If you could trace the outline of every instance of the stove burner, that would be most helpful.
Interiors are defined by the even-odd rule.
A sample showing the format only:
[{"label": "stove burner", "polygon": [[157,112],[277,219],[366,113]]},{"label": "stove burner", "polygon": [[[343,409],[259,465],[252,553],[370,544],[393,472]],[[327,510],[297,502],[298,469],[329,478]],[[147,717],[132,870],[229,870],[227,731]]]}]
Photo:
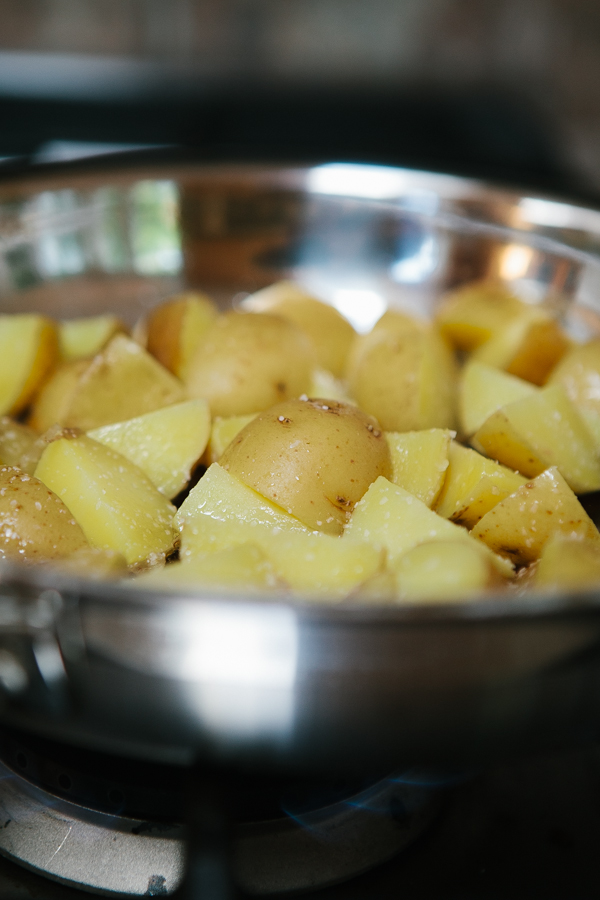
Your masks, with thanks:
[{"label": "stove burner", "polygon": [[[138,771],[138,783],[102,782],[101,773],[87,773],[87,782],[76,760],[87,760],[85,751],[72,751],[71,766],[56,767],[47,757],[34,753],[39,742],[23,743],[5,735],[1,745],[5,762],[0,763],[0,852],[12,860],[60,882],[94,892],[152,896],[170,894],[181,883],[185,866],[185,835],[180,816],[171,814],[181,808],[179,790],[185,790],[184,772],[166,774],[172,790],[170,808],[158,787],[156,797],[143,792]],[[424,830],[437,808],[437,794],[431,786],[391,777],[352,786],[312,784],[237,776],[231,785],[238,802],[234,805],[232,853],[234,879],[245,892],[264,894],[313,889],[351,878],[388,859],[408,845]],[[91,802],[90,787],[95,776],[100,801]],[[116,765],[138,767],[130,761],[112,760],[113,777]],[[148,816],[153,801],[157,802],[155,815]],[[87,754],[101,763],[101,755]],[[164,768],[147,766],[149,771]]]}]

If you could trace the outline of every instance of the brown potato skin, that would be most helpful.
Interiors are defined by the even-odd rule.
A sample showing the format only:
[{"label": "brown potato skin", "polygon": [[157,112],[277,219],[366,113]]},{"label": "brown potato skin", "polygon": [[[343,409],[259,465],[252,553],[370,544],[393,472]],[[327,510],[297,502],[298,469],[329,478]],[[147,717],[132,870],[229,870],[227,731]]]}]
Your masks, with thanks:
[{"label": "brown potato skin", "polygon": [[220,317],[201,341],[189,366],[185,382],[189,397],[205,398],[209,403],[212,415],[226,417],[260,412],[277,403],[300,395],[308,390],[316,359],[314,347],[308,336],[290,322],[276,315],[253,313],[230,312]]},{"label": "brown potato skin", "polygon": [[290,401],[276,405],[258,416],[241,431],[224,452],[219,464],[244,483],[283,508],[310,528],[334,535],[340,535],[350,513],[374,480],[381,475],[391,478],[392,464],[388,446],[377,420],[352,405],[333,400],[309,399]]}]

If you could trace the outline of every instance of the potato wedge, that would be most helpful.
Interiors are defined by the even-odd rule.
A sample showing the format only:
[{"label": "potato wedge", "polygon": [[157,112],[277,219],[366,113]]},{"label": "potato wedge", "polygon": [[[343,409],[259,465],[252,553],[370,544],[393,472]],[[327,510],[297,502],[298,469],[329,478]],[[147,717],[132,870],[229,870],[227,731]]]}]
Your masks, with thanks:
[{"label": "potato wedge", "polygon": [[390,480],[416,496],[430,508],[434,506],[444,483],[449,463],[448,453],[452,437],[455,433],[448,430],[432,429],[428,430],[399,433],[386,431],[385,436],[390,452],[392,463],[392,476]]},{"label": "potato wedge", "polygon": [[594,543],[600,551],[600,533],[557,468],[553,467],[544,472],[499,503],[478,522],[471,532],[474,537],[484,542],[495,552],[519,564],[528,564],[539,558],[547,542],[557,534],[586,538]]},{"label": "potato wedge", "polygon": [[572,347],[555,368],[548,379],[548,385],[562,384],[566,390],[572,402],[576,405],[585,421],[595,438],[597,444],[600,445],[600,339],[596,339],[585,344]]},{"label": "potato wedge", "polygon": [[472,359],[465,366],[460,374],[458,393],[458,408],[460,429],[463,435],[471,437],[495,411],[506,405],[535,393],[539,389],[529,382],[509,374],[501,370]]},{"label": "potato wedge", "polygon": [[572,590],[597,588],[600,583],[600,553],[597,541],[581,538],[574,538],[558,533],[546,543],[536,567],[532,582],[535,587],[544,588],[554,588],[560,590]]},{"label": "potato wedge", "polygon": [[302,395],[309,387],[315,363],[315,351],[310,339],[292,323],[278,316],[266,314],[230,312],[218,318],[201,341],[189,365],[185,382],[189,396],[208,399],[212,415],[226,417],[260,412],[281,401]]},{"label": "potato wedge", "polygon": [[553,385],[505,406],[493,414],[474,435],[471,444],[488,456],[529,477],[535,476],[551,466],[557,466],[572,489],[580,494],[600,489],[600,460],[594,440],[574,405],[569,399],[562,385]]},{"label": "potato wedge", "polygon": [[391,475],[392,467],[388,446],[377,421],[354,406],[330,400],[307,400],[289,400],[275,406],[259,415],[236,436],[222,455],[220,465],[241,481],[294,516],[310,528],[334,535],[340,535],[349,514],[372,482],[380,475]]},{"label": "potato wedge", "polygon": [[78,318],[61,321],[58,325],[58,337],[61,360],[68,362],[93,356],[101,350],[115,334],[128,332],[125,326],[116,316],[108,315],[103,315],[92,317]]},{"label": "potato wedge", "polygon": [[88,543],[82,530],[73,517],[72,513],[57,495],[38,479],[25,473],[20,468],[3,466],[0,469],[0,557],[31,562],[61,559],[88,547]]},{"label": "potato wedge", "polygon": [[186,399],[183,384],[134,341],[122,334],[117,334],[99,354],[89,361],[78,361],[62,366],[43,388],[33,408],[30,423],[36,429],[43,432],[55,424],[87,431],[104,425],[126,420]]},{"label": "potato wedge", "polygon": [[190,362],[194,355],[200,342],[218,317],[218,309],[209,296],[199,292],[187,292],[170,298],[153,309],[147,317],[145,343],[146,349],[167,369],[181,379],[185,380]]},{"label": "potato wedge", "polygon": [[162,408],[126,421],[104,426],[87,432],[89,437],[117,451],[139,467],[166,498],[173,499],[190,480],[192,470],[204,453],[210,432],[210,413],[207,402],[203,400],[192,400]]},{"label": "potato wedge", "polygon": [[519,315],[496,332],[489,340],[474,352],[473,358],[481,362],[504,370],[513,375],[537,385],[544,385],[552,370],[569,348],[570,342],[562,328],[549,314],[537,307],[526,307]]},{"label": "potato wedge", "polygon": [[462,540],[439,540],[420,544],[399,557],[394,567],[398,597],[401,601],[453,603],[473,599],[488,589],[501,586],[504,582],[489,556],[481,553],[475,543]]},{"label": "potato wedge", "polygon": [[434,509],[438,514],[470,529],[491,509],[498,503],[526,483],[526,478],[468,448],[452,442],[448,452],[449,466],[441,493]]},{"label": "potato wedge", "polygon": [[333,307],[319,300],[294,283],[287,281],[280,281],[253,294],[244,300],[243,307],[253,312],[274,313],[288,320],[308,334],[315,345],[318,365],[340,378],[344,373],[349,352],[356,336],[353,326]]},{"label": "potato wedge", "polygon": [[48,444],[36,468],[36,477],[57,494],[70,510],[92,546],[121,552],[129,565],[157,562],[173,549],[175,537],[173,522],[175,509],[155,487],[141,470],[120,454],[82,434],[73,438],[63,437]]},{"label": "potato wedge", "polygon": [[458,349],[465,351],[472,351],[489,340],[505,325],[521,313],[526,306],[510,290],[504,283],[491,281],[480,281],[467,284],[444,296],[434,318],[443,335]]},{"label": "potato wedge", "polygon": [[58,341],[55,323],[43,316],[32,314],[22,315],[0,315],[0,415],[16,415],[23,411],[30,403],[51,371],[58,362]]}]

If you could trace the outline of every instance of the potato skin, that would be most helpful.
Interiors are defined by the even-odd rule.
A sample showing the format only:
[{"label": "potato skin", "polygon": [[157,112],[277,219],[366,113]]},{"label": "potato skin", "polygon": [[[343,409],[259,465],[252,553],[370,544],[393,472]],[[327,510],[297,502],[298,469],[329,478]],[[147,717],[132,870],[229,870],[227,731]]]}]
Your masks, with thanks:
[{"label": "potato skin", "polygon": [[276,315],[253,313],[230,312],[220,317],[204,337],[189,365],[186,380],[188,395],[193,398],[205,398],[209,403],[212,415],[225,417],[249,414],[267,409],[274,404],[300,395],[308,390],[315,361],[314,346],[308,337],[293,324]]},{"label": "potato skin", "polygon": [[371,483],[379,476],[392,477],[392,464],[388,446],[377,420],[351,405],[331,400],[309,399],[290,401],[276,405],[258,416],[243,429],[230,444],[221,458],[220,465],[240,480],[293,515],[310,528],[334,535],[340,535],[348,517]]}]

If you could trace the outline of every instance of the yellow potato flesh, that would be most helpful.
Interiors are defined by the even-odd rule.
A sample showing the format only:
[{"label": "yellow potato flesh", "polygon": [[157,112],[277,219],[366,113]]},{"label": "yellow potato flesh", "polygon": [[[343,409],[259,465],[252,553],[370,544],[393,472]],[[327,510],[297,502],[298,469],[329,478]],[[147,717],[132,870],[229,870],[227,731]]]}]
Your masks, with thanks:
[{"label": "yellow potato flesh", "polygon": [[105,348],[90,361],[80,361],[66,365],[47,383],[34,408],[31,419],[32,426],[43,432],[54,423],[87,431],[104,425],[126,420],[186,399],[182,383],[177,379],[136,343],[124,335],[117,334]]},{"label": "yellow potato flesh", "polygon": [[190,480],[192,470],[204,452],[210,432],[210,414],[206,400],[194,400],[166,407],[126,421],[104,426],[88,432],[89,437],[117,451],[139,467],[165,497],[170,499],[176,496]]},{"label": "yellow potato flesh", "polygon": [[575,346],[566,354],[553,371],[548,380],[549,385],[562,384],[566,390],[570,398],[578,408],[588,427],[594,435],[596,442],[600,445],[600,340],[594,340],[582,345]]},{"label": "yellow potato flesh", "polygon": [[435,504],[444,483],[449,463],[448,453],[453,432],[440,429],[400,433],[386,432],[385,436],[390,452],[392,463],[392,476],[390,480],[416,496],[431,508]]},{"label": "yellow potato flesh", "polygon": [[352,403],[354,402],[350,396],[345,382],[337,378],[330,372],[321,368],[316,368],[312,373],[310,386],[307,392],[308,396],[313,397],[323,397],[347,403]]},{"label": "yellow potato flesh", "polygon": [[463,540],[439,541],[420,544],[400,557],[395,566],[397,592],[400,600],[424,603],[431,602],[457,602],[472,599],[487,589],[502,583],[489,558],[474,543],[469,543]]},{"label": "yellow potato flesh", "polygon": [[533,584],[537,587],[573,590],[590,588],[600,583],[600,551],[597,542],[584,539],[573,539],[562,535],[558,535],[546,542],[533,576]]},{"label": "yellow potato flesh", "polygon": [[307,293],[292,282],[281,281],[257,292],[244,300],[244,307],[255,312],[271,312],[287,319],[308,334],[315,346],[318,364],[338,377],[343,375],[349,353],[356,336],[355,332],[351,325],[336,309]]},{"label": "yellow potato flesh", "polygon": [[507,405],[492,415],[474,435],[473,445],[490,457],[530,477],[537,475],[550,466],[557,466],[572,489],[581,493],[600,489],[600,463],[594,439],[561,385],[554,385],[543,389],[530,396]]},{"label": "yellow potato flesh", "polygon": [[55,493],[38,479],[25,473],[20,468],[1,466],[0,471],[0,557],[11,559],[36,562],[59,559],[70,555],[88,546],[82,530],[73,517],[72,513]]},{"label": "yellow potato flesh", "polygon": [[83,435],[72,439],[62,438],[54,441],[46,447],[36,469],[36,476],[60,497],[76,519],[90,544],[96,547],[121,552],[129,565],[159,560],[172,550],[175,536],[173,525],[174,508],[140,469],[114,450]]},{"label": "yellow potato flesh", "polygon": [[247,416],[238,416],[214,419],[211,428],[207,452],[208,463],[211,464],[218,461],[227,447],[231,442],[240,432],[247,425],[255,418],[255,414],[251,414]]},{"label": "yellow potato flesh", "polygon": [[58,360],[58,343],[56,327],[50,320],[40,315],[28,314],[24,315],[0,315],[0,414],[16,415],[27,407]]},{"label": "yellow potato flesh", "polygon": [[375,416],[385,430],[401,432],[434,428],[453,428],[455,421],[457,368],[452,352],[444,340],[435,330],[408,326],[404,328],[377,328],[363,339],[358,339],[349,374],[349,385],[351,394],[361,408]]},{"label": "yellow potato flesh", "polygon": [[449,449],[449,466],[443,488],[435,508],[437,513],[470,529],[491,509],[498,503],[526,483],[526,478],[470,449],[453,442]]},{"label": "yellow potato flesh", "polygon": [[570,536],[580,536],[593,541],[600,551],[600,534],[557,468],[550,468],[498,504],[479,521],[470,534],[484,542],[496,553],[506,557],[519,564],[527,564],[539,558],[545,545],[551,538],[560,533]]},{"label": "yellow potato flesh", "polygon": [[504,326],[523,311],[525,305],[513,295],[504,284],[489,281],[472,283],[462,287],[444,297],[435,318],[441,331],[458,350],[472,351],[489,340]]},{"label": "yellow potato flesh", "polygon": [[458,402],[459,420],[461,432],[468,437],[474,434],[495,411],[506,405],[535,393],[539,389],[529,382],[472,359],[465,366],[461,373],[458,394]]},{"label": "yellow potato flesh", "polygon": [[106,315],[93,317],[71,319],[60,322],[58,326],[58,334],[60,353],[62,359],[67,362],[92,356],[99,352],[115,334],[126,331],[125,325],[115,316]]},{"label": "yellow potato flesh", "polygon": [[175,563],[163,568],[144,573],[137,579],[129,584],[133,587],[167,588],[178,589],[193,587],[202,589],[204,587],[227,589],[234,589],[245,592],[260,590],[267,590],[278,585],[272,566],[260,548],[251,543],[243,543],[238,545],[195,557],[191,560]]},{"label": "yellow potato flesh", "polygon": [[330,400],[296,400],[280,404],[259,415],[237,435],[221,457],[220,464],[235,477],[294,516],[310,528],[334,535],[341,534],[348,515],[373,481],[380,475],[391,475],[392,468],[388,445],[377,421],[353,406]]},{"label": "yellow potato flesh", "polygon": [[60,561],[60,572],[71,576],[95,580],[102,580],[117,579],[125,577],[129,570],[125,559],[118,551],[95,548],[86,546]]},{"label": "yellow potato flesh", "polygon": [[186,376],[189,365],[201,340],[218,317],[218,310],[215,304],[207,295],[196,292],[189,292],[171,298],[151,311],[146,323],[145,347],[164,367],[183,380]]},{"label": "yellow potato flesh", "polygon": [[175,524],[181,533],[180,558],[184,560],[249,541],[256,543],[260,534],[273,532],[308,531],[302,523],[228,473],[218,463],[212,464],[197,485],[192,489],[175,516]]},{"label": "yellow potato flesh", "polygon": [[529,308],[502,328],[488,341],[475,351],[473,358],[483,363],[503,369],[507,372],[537,385],[544,385],[551,371],[568,349],[569,341],[559,325],[548,314],[537,308]]},{"label": "yellow potato flesh", "polygon": [[231,312],[218,318],[201,341],[189,365],[185,382],[189,397],[205,398],[209,403],[212,415],[226,417],[259,412],[283,400],[301,395],[307,391],[315,363],[314,348],[309,338],[292,323],[275,315]]}]

